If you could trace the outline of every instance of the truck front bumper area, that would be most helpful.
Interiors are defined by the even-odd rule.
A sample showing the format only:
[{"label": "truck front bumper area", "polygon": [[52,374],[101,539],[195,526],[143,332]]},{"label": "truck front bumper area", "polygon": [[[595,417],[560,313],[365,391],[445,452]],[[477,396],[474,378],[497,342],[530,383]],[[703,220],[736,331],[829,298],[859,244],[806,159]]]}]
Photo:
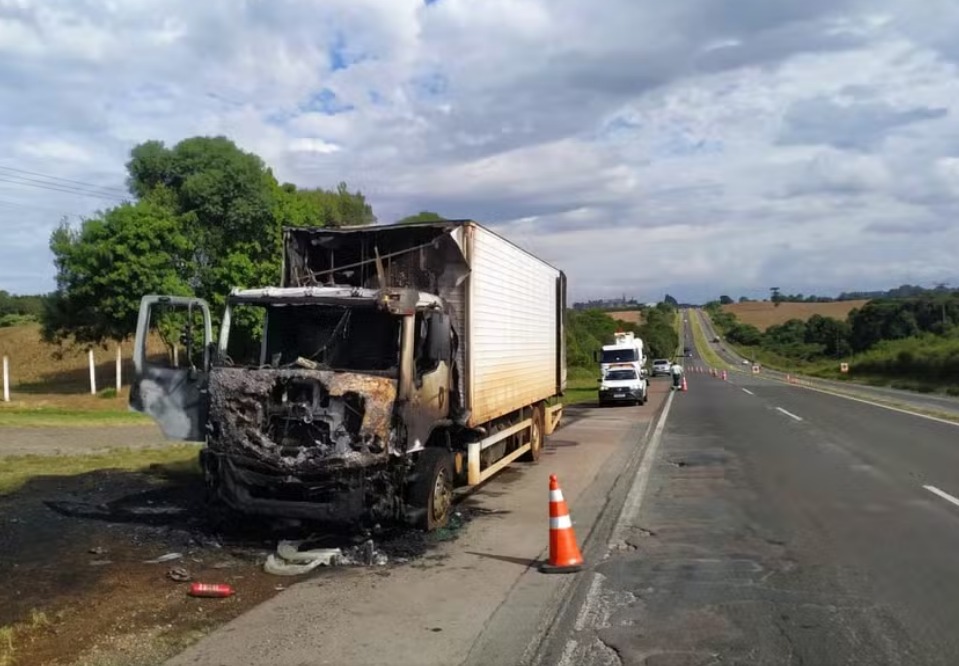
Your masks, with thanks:
[{"label": "truck front bumper area", "polygon": [[[389,476],[386,465],[347,470],[339,470],[324,478],[299,479],[288,474],[275,474],[252,470],[224,454],[205,449],[200,454],[204,476],[218,499],[240,514],[287,519],[293,519],[343,525],[353,525],[368,519],[378,519],[392,513],[396,504],[393,493],[382,491],[390,487],[386,480]],[[368,493],[375,488],[381,490],[373,497]]]}]

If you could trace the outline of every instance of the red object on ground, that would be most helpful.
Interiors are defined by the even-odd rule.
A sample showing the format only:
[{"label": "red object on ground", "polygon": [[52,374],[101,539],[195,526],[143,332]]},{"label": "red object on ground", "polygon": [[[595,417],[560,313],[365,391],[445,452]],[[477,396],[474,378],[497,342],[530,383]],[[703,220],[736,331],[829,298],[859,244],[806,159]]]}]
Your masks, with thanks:
[{"label": "red object on ground", "polygon": [[234,594],[234,590],[230,585],[224,584],[197,583],[191,585],[189,591],[189,596],[200,597],[204,597],[219,598],[228,597]]}]

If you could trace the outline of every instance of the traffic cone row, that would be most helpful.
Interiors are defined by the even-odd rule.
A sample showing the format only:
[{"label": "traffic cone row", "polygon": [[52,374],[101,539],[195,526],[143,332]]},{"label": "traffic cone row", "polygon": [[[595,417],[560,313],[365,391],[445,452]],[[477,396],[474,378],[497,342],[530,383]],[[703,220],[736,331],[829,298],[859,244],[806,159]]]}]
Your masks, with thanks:
[{"label": "traffic cone row", "polygon": [[540,565],[540,571],[544,573],[570,573],[580,571],[585,563],[577,543],[568,507],[563,495],[556,474],[549,476],[549,561]]}]

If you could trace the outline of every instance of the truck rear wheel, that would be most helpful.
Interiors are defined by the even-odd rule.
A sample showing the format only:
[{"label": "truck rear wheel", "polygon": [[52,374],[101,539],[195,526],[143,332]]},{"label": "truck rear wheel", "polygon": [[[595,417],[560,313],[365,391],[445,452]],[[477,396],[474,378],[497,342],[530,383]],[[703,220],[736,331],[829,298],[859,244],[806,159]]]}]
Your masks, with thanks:
[{"label": "truck rear wheel", "polygon": [[542,406],[535,406],[531,417],[532,423],[530,427],[530,450],[520,458],[521,461],[534,462],[540,458],[544,446],[545,434],[545,412]]},{"label": "truck rear wheel", "polygon": [[448,522],[452,511],[453,489],[453,467],[450,453],[442,448],[426,448],[419,454],[409,483],[407,496],[410,507],[409,517],[412,524],[427,531],[431,531],[444,527]]}]

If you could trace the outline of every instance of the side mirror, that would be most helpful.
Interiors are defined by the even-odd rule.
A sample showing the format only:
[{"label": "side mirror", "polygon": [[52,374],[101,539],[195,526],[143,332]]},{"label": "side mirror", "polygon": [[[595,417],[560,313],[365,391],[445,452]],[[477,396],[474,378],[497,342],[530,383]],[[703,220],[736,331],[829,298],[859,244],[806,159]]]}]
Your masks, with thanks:
[{"label": "side mirror", "polygon": [[450,362],[452,353],[450,317],[446,314],[437,312],[428,319],[428,333],[425,354],[432,362]]}]

